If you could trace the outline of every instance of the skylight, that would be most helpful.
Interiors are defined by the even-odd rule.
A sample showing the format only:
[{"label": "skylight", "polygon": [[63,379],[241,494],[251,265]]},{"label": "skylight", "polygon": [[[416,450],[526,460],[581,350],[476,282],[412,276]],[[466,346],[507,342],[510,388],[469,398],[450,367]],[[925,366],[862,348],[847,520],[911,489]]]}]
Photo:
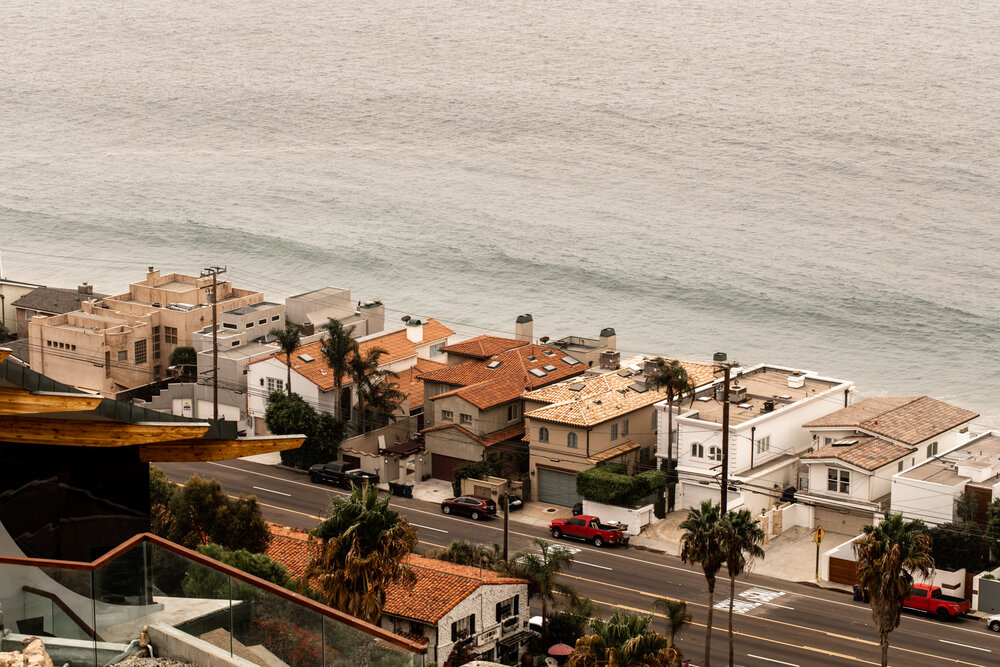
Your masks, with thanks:
[{"label": "skylight", "polygon": [[541,378],[547,376],[547,373],[546,373],[540,369],[536,368],[532,369],[531,368],[529,372],[537,377]]},{"label": "skylight", "polygon": [[488,363],[486,367],[490,369],[495,369],[501,366],[503,362],[500,360],[495,360]]},{"label": "skylight", "polygon": [[553,365],[545,365],[542,369],[548,372],[553,372],[557,370],[557,367]]},{"label": "skylight", "polygon": [[530,355],[525,358],[529,361],[536,361],[536,357],[534,356],[530,356]]},{"label": "skylight", "polygon": [[647,387],[645,383],[639,382],[635,382],[629,386],[630,389],[639,393],[643,393],[647,391]]},{"label": "skylight", "polygon": [[304,354],[297,355],[299,359],[306,363],[309,363],[315,361],[315,360],[311,355],[307,354],[304,353]]},{"label": "skylight", "polygon": [[565,356],[560,359],[568,365],[572,366],[581,363],[577,359],[567,356]]},{"label": "skylight", "polygon": [[578,392],[582,390],[585,386],[583,383],[574,383],[568,387],[568,390],[571,391]]},{"label": "skylight", "polygon": [[701,396],[703,397],[698,397],[696,400],[700,402],[708,402],[712,399],[711,398],[707,396]]},{"label": "skylight", "polygon": [[617,373],[618,376],[623,377],[629,377],[633,375],[632,371],[627,369],[623,369]]}]

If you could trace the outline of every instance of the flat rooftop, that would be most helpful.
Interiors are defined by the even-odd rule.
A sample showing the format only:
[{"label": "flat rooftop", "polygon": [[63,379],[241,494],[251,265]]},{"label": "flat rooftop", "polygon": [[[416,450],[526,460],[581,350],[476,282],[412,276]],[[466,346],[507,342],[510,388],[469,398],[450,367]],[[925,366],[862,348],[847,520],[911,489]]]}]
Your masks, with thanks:
[{"label": "flat rooftop", "polygon": [[197,283],[193,282],[175,280],[157,285],[152,289],[154,289],[177,292],[185,292],[198,289]]},{"label": "flat rooftop", "polygon": [[[746,387],[745,399],[735,403],[730,403],[729,417],[731,425],[737,425],[766,414],[763,410],[765,401],[774,401],[774,411],[778,412],[800,401],[843,384],[843,381],[821,379],[811,376],[799,376],[804,378],[803,387],[788,387],[789,376],[798,375],[796,371],[771,367],[762,367],[745,373],[731,380],[731,393],[738,387]],[[715,387],[721,387],[721,383],[699,391],[692,407],[690,399],[686,399],[680,404],[682,416],[722,424],[723,402],[715,399]],[[697,414],[685,413],[688,408]]]},{"label": "flat rooftop", "polygon": [[256,312],[261,310],[275,307],[280,305],[280,304],[264,301],[225,311],[224,314],[244,315]]},{"label": "flat rooftop", "polygon": [[[901,474],[900,477],[949,486],[954,486],[963,482],[968,482],[971,478],[958,472],[957,467],[982,470],[991,467],[1000,470],[1000,437],[991,434],[974,440],[961,447],[929,460]],[[997,481],[997,475],[993,475],[982,484],[991,485]]]}]

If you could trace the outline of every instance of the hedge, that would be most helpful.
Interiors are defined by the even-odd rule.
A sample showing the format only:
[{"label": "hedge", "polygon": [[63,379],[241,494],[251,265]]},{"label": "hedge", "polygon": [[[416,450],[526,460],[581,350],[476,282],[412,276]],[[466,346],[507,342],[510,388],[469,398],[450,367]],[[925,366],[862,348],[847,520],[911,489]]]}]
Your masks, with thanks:
[{"label": "hedge", "polygon": [[661,493],[667,488],[667,474],[661,471],[648,471],[635,476],[624,475],[624,467],[620,464],[600,466],[578,473],[576,480],[577,492],[587,500],[600,503],[628,507],[633,507],[652,494]]}]

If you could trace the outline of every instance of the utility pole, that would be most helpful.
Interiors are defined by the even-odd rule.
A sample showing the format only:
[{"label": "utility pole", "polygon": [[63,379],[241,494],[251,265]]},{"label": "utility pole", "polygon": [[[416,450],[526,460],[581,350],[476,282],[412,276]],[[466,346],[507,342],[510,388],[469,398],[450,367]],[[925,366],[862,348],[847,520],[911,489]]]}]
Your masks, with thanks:
[{"label": "utility pole", "polygon": [[217,279],[218,275],[227,271],[227,267],[212,266],[202,270],[201,277],[211,276],[213,280],[210,296],[212,307],[212,333],[213,355],[213,419],[217,422],[219,418],[218,409],[218,368],[217,317]]},{"label": "utility pole", "polygon": [[722,370],[724,374],[723,412],[722,419],[722,449],[720,514],[724,516],[727,511],[728,493],[729,436],[729,413],[730,407],[729,394],[732,364],[728,362],[726,353],[717,352],[713,358],[717,368]]},{"label": "utility pole", "polygon": [[508,483],[508,489],[504,494],[503,503],[504,501],[504,515],[503,538],[503,559],[506,563],[508,559],[509,525],[509,513],[510,509],[509,498],[509,480]]}]

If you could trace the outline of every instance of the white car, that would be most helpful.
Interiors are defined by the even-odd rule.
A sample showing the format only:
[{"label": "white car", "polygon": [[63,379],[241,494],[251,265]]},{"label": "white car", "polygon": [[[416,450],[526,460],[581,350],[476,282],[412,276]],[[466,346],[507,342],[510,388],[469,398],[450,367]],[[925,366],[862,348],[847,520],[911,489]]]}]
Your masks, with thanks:
[{"label": "white car", "polygon": [[994,614],[986,618],[987,627],[994,632],[1000,632],[1000,614]]}]

